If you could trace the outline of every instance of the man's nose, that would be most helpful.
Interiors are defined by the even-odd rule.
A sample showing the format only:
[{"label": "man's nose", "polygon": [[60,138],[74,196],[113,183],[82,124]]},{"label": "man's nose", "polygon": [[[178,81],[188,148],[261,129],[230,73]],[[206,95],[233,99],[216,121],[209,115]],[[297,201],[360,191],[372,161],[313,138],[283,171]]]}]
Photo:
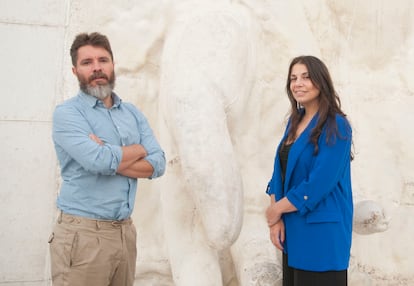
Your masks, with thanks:
[{"label": "man's nose", "polygon": [[93,65],[92,68],[93,66],[93,71],[100,71],[102,70],[102,66],[100,62],[99,61],[95,61],[94,63],[93,61]]}]

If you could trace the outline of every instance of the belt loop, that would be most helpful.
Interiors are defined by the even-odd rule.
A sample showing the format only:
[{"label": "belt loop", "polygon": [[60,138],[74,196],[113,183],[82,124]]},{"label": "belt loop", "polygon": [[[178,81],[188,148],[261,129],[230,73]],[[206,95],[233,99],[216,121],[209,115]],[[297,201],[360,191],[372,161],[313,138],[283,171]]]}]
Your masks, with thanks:
[{"label": "belt loop", "polygon": [[62,220],[62,215],[63,211],[61,209],[58,216],[58,223],[61,224]]}]

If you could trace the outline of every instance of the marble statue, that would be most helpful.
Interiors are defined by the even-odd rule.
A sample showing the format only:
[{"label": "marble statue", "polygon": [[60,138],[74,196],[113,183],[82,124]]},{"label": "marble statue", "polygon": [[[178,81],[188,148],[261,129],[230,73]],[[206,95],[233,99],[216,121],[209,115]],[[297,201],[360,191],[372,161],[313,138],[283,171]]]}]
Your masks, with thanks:
[{"label": "marble statue", "polygon": [[268,230],[263,217],[263,208],[256,202],[264,191],[250,188],[243,179],[251,170],[255,176],[259,169],[251,162],[244,161],[247,157],[243,150],[248,152],[258,147],[248,145],[255,142],[245,135],[249,120],[248,103],[255,67],[253,30],[255,26],[246,10],[235,4],[224,4],[209,7],[196,7],[190,15],[183,15],[176,19],[166,38],[161,65],[160,96],[160,123],[161,143],[165,147],[168,164],[167,171],[162,181],[161,196],[165,234],[174,283],[179,286],[228,285],[233,278],[227,273],[235,272],[240,285],[276,285],[280,279],[280,267],[276,258],[275,251],[268,238]]}]

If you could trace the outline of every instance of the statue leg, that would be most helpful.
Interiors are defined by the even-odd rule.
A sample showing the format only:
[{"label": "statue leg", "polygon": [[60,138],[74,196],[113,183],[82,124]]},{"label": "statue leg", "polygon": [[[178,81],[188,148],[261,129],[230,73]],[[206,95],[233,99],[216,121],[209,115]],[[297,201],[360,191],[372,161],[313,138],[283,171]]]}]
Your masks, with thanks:
[{"label": "statue leg", "polygon": [[263,214],[245,213],[243,225],[241,233],[238,239],[232,246],[231,251],[235,267],[239,282],[239,286],[257,286],[261,285],[272,286],[282,286],[282,266],[278,250],[274,247],[270,241],[268,228],[264,221]]},{"label": "statue leg", "polygon": [[265,212],[269,199],[263,192],[258,192],[265,183],[259,179],[260,175],[253,176],[260,170],[258,164],[253,164],[249,167],[242,170],[244,189],[243,225],[239,236],[236,242],[232,245],[231,250],[235,269],[239,282],[239,286],[257,286],[261,285],[272,286],[282,286],[282,256],[280,251],[271,243],[269,230],[265,217]]},{"label": "statue leg", "polygon": [[205,231],[197,212],[189,191],[183,183],[182,177],[177,175],[167,174],[164,179],[164,184],[162,190],[161,199],[163,210],[164,230],[168,248],[169,258],[175,285],[180,286],[222,286],[222,279],[219,260],[217,252],[208,245],[207,241]]}]

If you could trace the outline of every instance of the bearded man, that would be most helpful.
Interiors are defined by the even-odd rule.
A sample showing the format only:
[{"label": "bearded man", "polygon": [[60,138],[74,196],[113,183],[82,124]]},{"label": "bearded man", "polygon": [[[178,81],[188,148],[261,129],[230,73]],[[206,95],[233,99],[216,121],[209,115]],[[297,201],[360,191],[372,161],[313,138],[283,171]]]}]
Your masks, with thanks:
[{"label": "bearded man", "polygon": [[138,178],[155,178],[163,175],[165,168],[165,156],[151,129],[146,118],[136,107],[129,103],[125,103],[113,92],[115,81],[113,54],[107,37],[98,33],[83,33],[76,36],[70,50],[73,66],[72,71],[79,81],[80,89],[78,95],[57,106],[53,115],[53,140],[60,166],[62,182],[57,201],[59,215],[49,240],[50,248],[53,285],[133,286],[134,281],[137,251],[136,244],[136,229],[130,217],[134,207]]}]

